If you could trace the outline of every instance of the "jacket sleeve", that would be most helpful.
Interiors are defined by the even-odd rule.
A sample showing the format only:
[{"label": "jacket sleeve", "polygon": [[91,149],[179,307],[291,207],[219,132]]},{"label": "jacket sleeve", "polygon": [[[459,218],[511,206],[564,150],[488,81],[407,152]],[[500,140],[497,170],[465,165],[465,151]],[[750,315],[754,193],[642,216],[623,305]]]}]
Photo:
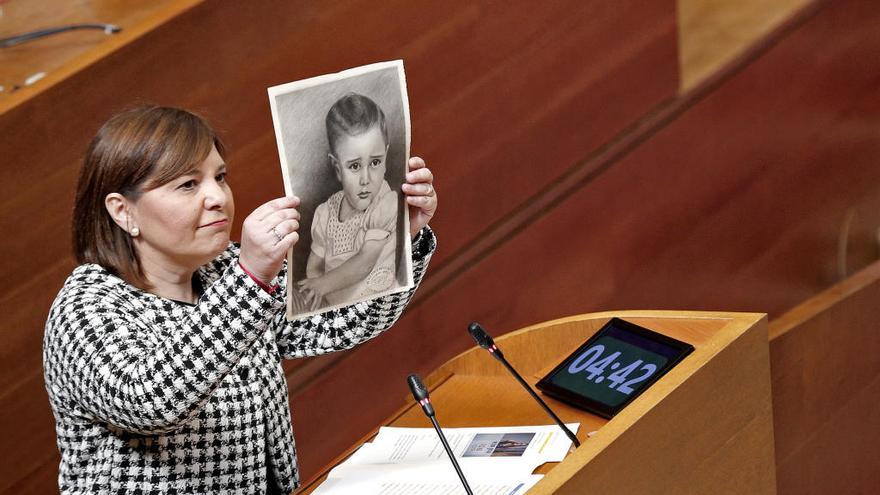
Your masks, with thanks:
[{"label": "jacket sleeve", "polygon": [[[428,266],[431,256],[436,248],[436,238],[430,227],[425,227],[418,234],[412,245],[414,277],[415,286],[407,291],[378,298],[288,322],[284,313],[276,316],[276,342],[280,356],[288,359],[320,355],[335,351],[347,349],[373,338],[392,326],[400,316],[414,294]],[[285,280],[281,278],[281,286],[285,287]]]},{"label": "jacket sleeve", "polygon": [[[165,314],[139,309],[123,298],[109,284],[89,283],[88,276],[60,295],[51,311],[44,342],[44,364],[48,391],[53,401],[87,416],[125,430],[145,434],[166,432],[174,429],[196,413],[257,338],[267,331],[273,314],[283,310],[283,305],[260,289],[235,263],[230,263],[219,279],[207,289],[195,308],[180,306]],[[176,332],[158,335],[154,326],[172,318]]]}]

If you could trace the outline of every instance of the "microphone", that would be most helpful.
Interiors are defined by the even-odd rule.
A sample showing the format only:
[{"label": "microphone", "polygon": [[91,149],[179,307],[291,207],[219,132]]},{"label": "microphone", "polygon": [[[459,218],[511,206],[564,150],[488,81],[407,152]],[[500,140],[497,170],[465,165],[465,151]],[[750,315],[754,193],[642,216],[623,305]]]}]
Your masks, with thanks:
[{"label": "microphone", "polygon": [[111,24],[102,24],[89,23],[87,24],[75,24],[46,29],[37,30],[14,36],[0,39],[0,48],[10,47],[36,39],[68,31],[86,29],[93,29],[102,30],[106,35],[118,33],[123,29],[119,26]]},{"label": "microphone", "polygon": [[468,331],[479,346],[486,350],[496,359],[501,362],[531,396],[545,411],[563,431],[566,435],[573,443],[575,447],[579,447],[580,443],[576,437],[561,420],[532,389],[504,357],[503,352],[497,346],[491,336],[477,322],[473,322],[468,326]]},{"label": "microphone", "polygon": [[416,401],[421,405],[423,410],[427,416],[432,418],[435,417],[435,411],[430,401],[428,391],[417,374],[410,374],[407,379],[409,387]]},{"label": "microphone", "polygon": [[428,391],[417,374],[410,374],[407,379],[408,384],[411,391],[416,402],[420,404],[424,412],[431,422],[440,439],[443,446],[464,488],[468,495],[474,495],[467,482],[461,469],[435,417],[435,411],[430,401]]}]

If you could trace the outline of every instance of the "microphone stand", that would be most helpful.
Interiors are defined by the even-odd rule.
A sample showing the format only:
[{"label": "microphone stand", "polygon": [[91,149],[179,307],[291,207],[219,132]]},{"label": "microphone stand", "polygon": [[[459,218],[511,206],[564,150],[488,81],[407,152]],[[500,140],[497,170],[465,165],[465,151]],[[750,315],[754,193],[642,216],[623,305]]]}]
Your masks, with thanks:
[{"label": "microphone stand", "polygon": [[453,454],[446,438],[441,429],[439,424],[434,416],[428,416],[431,422],[440,439],[443,446],[447,453],[464,488],[468,495],[473,495],[473,494],[461,469]]},{"label": "microphone stand", "polygon": [[431,422],[440,439],[443,446],[464,488],[468,495],[474,495],[461,469],[435,416],[435,412],[429,398],[427,389],[417,374],[410,374],[408,378],[408,383],[411,391],[416,401],[421,405],[424,412]]},{"label": "microphone stand", "polygon": [[494,357],[503,364],[508,371],[513,375],[520,384],[555,422],[572,442],[576,448],[581,445],[575,435],[536,393],[532,389],[521,376],[504,357],[503,353],[497,346],[492,339],[478,323],[472,322],[468,329],[472,336],[479,346],[485,349]]}]

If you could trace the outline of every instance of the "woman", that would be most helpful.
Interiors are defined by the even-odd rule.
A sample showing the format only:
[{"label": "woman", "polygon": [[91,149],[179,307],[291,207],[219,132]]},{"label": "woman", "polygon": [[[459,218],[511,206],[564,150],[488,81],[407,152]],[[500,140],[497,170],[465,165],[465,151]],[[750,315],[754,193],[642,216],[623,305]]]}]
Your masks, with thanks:
[{"label": "woman", "polygon": [[[287,493],[299,485],[285,379],[279,360],[314,355],[349,348],[379,334],[395,321],[411,297],[411,291],[292,322],[285,320],[285,254],[299,240],[298,198],[278,198],[260,206],[243,222],[241,247],[228,242],[235,210],[221,142],[204,120],[179,108],[142,107],[115,116],[102,127],[88,149],[77,189],[73,223],[75,256],[80,264],[64,284],[51,309],[44,338],[44,366],[46,385],[55,416],[61,461],[59,479],[61,493]],[[403,189],[410,211],[415,279],[420,281],[436,243],[427,224],[438,206],[431,175],[422,160],[413,157]]]}]

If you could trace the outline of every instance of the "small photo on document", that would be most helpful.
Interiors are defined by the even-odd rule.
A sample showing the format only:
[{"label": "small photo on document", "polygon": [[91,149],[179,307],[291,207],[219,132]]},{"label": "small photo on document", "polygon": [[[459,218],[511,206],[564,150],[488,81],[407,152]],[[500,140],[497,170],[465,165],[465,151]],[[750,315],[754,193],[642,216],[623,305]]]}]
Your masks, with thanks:
[{"label": "small photo on document", "polygon": [[300,197],[300,239],[288,255],[287,300],[287,318],[295,319],[410,289],[413,285],[408,209],[400,186],[405,182],[410,143],[409,108],[402,60],[370,65],[272,87],[268,91],[286,194]]},{"label": "small photo on document", "polygon": [[462,457],[522,457],[535,435],[534,433],[500,433],[498,434],[477,434],[465,450]]}]

